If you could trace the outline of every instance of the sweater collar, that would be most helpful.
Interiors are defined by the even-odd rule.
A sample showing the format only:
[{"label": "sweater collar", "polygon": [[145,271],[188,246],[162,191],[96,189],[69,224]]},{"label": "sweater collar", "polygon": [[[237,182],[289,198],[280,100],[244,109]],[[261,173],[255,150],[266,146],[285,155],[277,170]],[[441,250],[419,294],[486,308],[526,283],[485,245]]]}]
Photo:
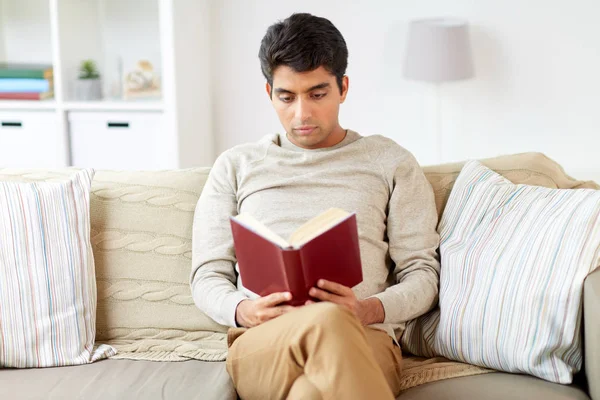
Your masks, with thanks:
[{"label": "sweater collar", "polygon": [[319,152],[328,151],[343,147],[361,138],[361,135],[354,131],[347,129],[346,134],[343,140],[333,146],[323,148],[313,149],[308,149],[300,147],[290,141],[286,134],[279,134],[279,144],[281,148],[294,151],[303,152]]}]

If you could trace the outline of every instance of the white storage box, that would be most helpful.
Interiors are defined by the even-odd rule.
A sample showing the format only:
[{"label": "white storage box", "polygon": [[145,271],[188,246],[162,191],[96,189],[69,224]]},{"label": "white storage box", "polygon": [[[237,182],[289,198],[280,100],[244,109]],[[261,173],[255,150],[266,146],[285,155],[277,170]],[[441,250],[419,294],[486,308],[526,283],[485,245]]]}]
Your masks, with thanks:
[{"label": "white storage box", "polygon": [[163,114],[159,112],[93,112],[73,111],[68,114],[71,148],[72,165],[76,167],[91,167],[97,169],[130,170],[147,170],[160,169],[161,161],[160,135],[163,131]]},{"label": "white storage box", "polygon": [[59,136],[63,133],[58,128],[57,114],[52,111],[8,111],[0,111],[0,167],[49,168],[60,168],[66,165],[66,155],[64,151],[64,138]]}]

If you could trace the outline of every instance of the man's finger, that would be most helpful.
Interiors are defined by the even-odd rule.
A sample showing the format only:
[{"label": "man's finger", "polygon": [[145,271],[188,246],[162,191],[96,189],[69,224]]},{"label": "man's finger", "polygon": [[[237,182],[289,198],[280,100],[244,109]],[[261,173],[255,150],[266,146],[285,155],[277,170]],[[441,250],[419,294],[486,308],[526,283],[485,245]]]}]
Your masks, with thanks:
[{"label": "man's finger", "polygon": [[273,293],[260,299],[262,304],[260,305],[267,307],[272,307],[289,300],[292,298],[291,293],[287,292],[276,292],[278,293]]},{"label": "man's finger", "polygon": [[317,282],[317,286],[320,288],[335,294],[342,296],[346,296],[348,295],[348,291],[352,289],[338,283],[322,279],[321,279]]},{"label": "man's finger", "polygon": [[324,290],[312,287],[309,292],[309,295],[320,300],[324,301],[328,301],[336,303],[340,303],[340,298],[342,297]]},{"label": "man's finger", "polygon": [[295,309],[293,306],[278,306],[276,307],[266,308],[264,312],[267,319],[272,319],[282,315]]}]

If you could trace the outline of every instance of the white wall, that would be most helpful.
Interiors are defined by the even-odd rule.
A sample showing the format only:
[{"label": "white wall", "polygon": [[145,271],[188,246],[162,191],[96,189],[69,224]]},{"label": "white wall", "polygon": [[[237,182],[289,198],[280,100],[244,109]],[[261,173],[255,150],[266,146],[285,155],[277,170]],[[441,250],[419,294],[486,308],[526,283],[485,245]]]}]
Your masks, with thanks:
[{"label": "white wall", "polygon": [[256,140],[265,134],[283,131],[266,95],[257,55],[261,38],[269,25],[296,12],[308,12],[328,18],[340,29],[349,47],[350,93],[339,118],[343,127],[357,130],[363,135],[382,134],[392,138],[412,151],[422,164],[435,164],[434,89],[427,84],[403,80],[401,73],[402,61],[408,21],[415,18],[442,16],[462,17],[469,20],[477,75],[473,80],[442,85],[441,90],[443,144],[446,161],[529,151],[541,151],[560,162],[568,172],[578,178],[600,180],[600,39],[600,0],[530,0],[526,2],[514,0],[389,0],[358,1],[322,0],[287,1],[277,0],[213,0],[213,111],[218,153],[238,143]]},{"label": "white wall", "polygon": [[[176,84],[174,85],[178,118],[177,122],[179,165],[185,167],[204,165],[215,157],[215,144],[212,125],[212,99],[210,91],[212,70],[210,55],[212,41],[211,28],[213,24],[211,17],[211,3],[206,1],[189,0],[185,2],[178,0],[173,0],[175,21],[179,22],[173,26],[175,41],[174,54],[185,59],[177,60],[174,67]],[[194,45],[190,47],[190,40],[194,40]],[[201,126],[197,125],[201,120]]]}]

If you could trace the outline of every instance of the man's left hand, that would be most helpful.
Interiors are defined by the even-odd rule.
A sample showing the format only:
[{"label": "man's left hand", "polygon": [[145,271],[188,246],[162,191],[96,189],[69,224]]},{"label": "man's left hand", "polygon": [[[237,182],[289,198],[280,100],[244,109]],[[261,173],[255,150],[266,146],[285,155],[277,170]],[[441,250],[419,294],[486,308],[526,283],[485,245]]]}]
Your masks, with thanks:
[{"label": "man's left hand", "polygon": [[[351,288],[340,284],[322,279],[317,282],[317,287],[310,288],[309,295],[322,301],[328,301],[343,306],[347,308],[356,315],[363,325],[369,325],[375,323],[383,322],[385,315],[382,303],[378,298],[370,298],[363,300],[358,300]],[[309,299],[306,304],[315,303]]]}]

